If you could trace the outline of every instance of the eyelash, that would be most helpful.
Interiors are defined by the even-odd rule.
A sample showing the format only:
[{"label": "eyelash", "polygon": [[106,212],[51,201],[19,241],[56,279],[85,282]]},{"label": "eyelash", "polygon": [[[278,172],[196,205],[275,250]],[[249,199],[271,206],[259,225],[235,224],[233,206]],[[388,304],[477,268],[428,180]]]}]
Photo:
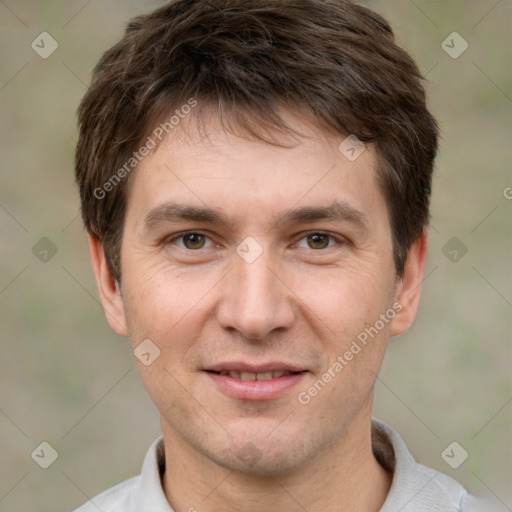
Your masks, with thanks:
[{"label": "eyelash", "polygon": [[[320,252],[330,248],[336,245],[340,245],[341,241],[336,237],[328,233],[320,231],[311,231],[303,234],[299,240],[292,245],[297,247],[298,243],[304,240],[313,235],[317,235],[324,236],[328,237],[329,241],[329,245],[327,247],[318,249],[313,249],[309,247],[305,247],[304,249],[309,249],[315,252]],[[330,242],[336,242],[332,245],[330,245]]]},{"label": "eyelash", "polygon": [[[167,245],[175,242],[178,240],[183,239],[188,235],[194,234],[199,235],[203,237],[213,243],[213,240],[209,236],[204,233],[200,231],[188,231],[184,232],[181,232],[174,235],[164,240],[164,245]],[[195,252],[194,251],[185,247],[180,247],[183,249],[191,252]]]},{"label": "eyelash", "polygon": [[[312,231],[304,233],[297,241],[292,244],[292,247],[296,247],[299,242],[307,238],[312,235],[318,235],[327,236],[330,240],[335,242],[335,244],[326,246],[326,248],[316,249],[308,248],[312,251],[317,252],[325,251],[325,249],[329,249],[335,245],[339,245],[345,243],[346,241],[332,235],[328,233],[320,231]],[[205,237],[210,243],[214,243],[211,237],[204,233],[200,231],[187,231],[185,232],[181,232],[176,234],[171,237],[166,239],[164,243],[166,245],[174,243],[178,240],[183,239],[188,235],[194,234],[199,235]],[[178,246],[182,249],[189,252],[198,252],[202,249],[206,249],[210,247],[203,247],[199,249],[189,249],[182,246]]]}]

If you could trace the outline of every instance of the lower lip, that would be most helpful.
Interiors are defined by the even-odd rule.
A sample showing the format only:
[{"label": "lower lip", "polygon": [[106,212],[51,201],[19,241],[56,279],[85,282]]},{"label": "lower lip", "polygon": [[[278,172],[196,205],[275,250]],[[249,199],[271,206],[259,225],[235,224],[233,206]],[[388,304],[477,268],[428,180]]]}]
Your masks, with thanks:
[{"label": "lower lip", "polygon": [[255,380],[245,381],[233,378],[227,375],[222,375],[211,372],[205,372],[207,376],[212,379],[223,393],[233,398],[244,400],[270,400],[278,398],[291,388],[299,383],[304,377],[307,372],[304,371],[280,377],[262,381]]}]

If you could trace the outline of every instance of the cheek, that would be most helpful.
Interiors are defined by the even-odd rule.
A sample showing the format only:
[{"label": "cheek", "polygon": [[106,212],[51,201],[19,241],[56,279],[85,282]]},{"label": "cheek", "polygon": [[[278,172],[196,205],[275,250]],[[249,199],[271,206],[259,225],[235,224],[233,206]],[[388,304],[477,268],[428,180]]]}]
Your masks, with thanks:
[{"label": "cheek", "polygon": [[[315,376],[329,382],[325,394],[315,400],[318,407],[331,402],[343,405],[338,414],[333,410],[333,417],[338,417],[341,412],[353,406],[352,399],[359,403],[367,400],[373,388],[386,349],[392,318],[395,312],[392,308],[393,300],[393,280],[383,278],[382,274],[343,269],[339,271],[328,280],[311,280],[308,287],[309,293],[304,286],[300,295],[309,298],[305,314],[309,314],[309,323],[316,321],[314,334],[322,344],[326,357],[322,364],[321,375]],[[318,283],[328,283],[327,287]]]},{"label": "cheek", "polygon": [[305,314],[310,310],[309,316],[313,315],[326,324],[326,330],[330,330],[337,334],[355,335],[354,329],[360,329],[378,320],[380,314],[385,312],[393,302],[394,292],[394,284],[390,274],[375,266],[369,265],[365,266],[352,264],[335,269],[324,269],[307,276],[296,276],[292,286],[298,296],[303,301]]},{"label": "cheek", "polygon": [[138,371],[149,395],[161,411],[167,409],[185,414],[180,408],[182,387],[188,385],[187,370],[190,370],[187,357],[187,353],[201,334],[201,319],[205,314],[206,301],[202,303],[201,298],[209,292],[208,279],[202,284],[176,270],[170,270],[167,263],[155,262],[145,265],[140,261],[133,260],[133,262],[125,261],[124,274],[127,278],[123,284],[123,300],[130,332],[130,337],[133,350],[148,339],[158,347],[159,354],[149,366],[136,362]]},{"label": "cheek", "polygon": [[123,284],[122,295],[132,344],[137,345],[143,338],[150,338],[158,345],[160,349],[165,351],[172,347],[175,351],[187,343],[182,335],[184,330],[188,333],[188,338],[201,326],[196,316],[203,314],[208,295],[214,290],[217,275],[211,275],[207,272],[199,273],[184,272],[175,268],[171,268],[167,261],[153,261],[149,264],[136,259],[132,261],[126,261],[123,270],[127,278]]}]

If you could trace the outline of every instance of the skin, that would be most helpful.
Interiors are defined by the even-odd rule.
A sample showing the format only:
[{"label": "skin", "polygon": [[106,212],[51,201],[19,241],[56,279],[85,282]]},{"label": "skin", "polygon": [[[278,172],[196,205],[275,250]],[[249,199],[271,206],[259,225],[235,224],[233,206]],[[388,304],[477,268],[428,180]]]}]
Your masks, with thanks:
[{"label": "skin", "polygon": [[[302,117],[289,117],[293,126],[309,137],[294,140],[280,133],[283,148],[225,133],[214,116],[204,122],[208,138],[193,130],[179,131],[141,162],[131,183],[121,251],[121,285],[115,281],[109,271],[101,243],[90,235],[91,257],[107,319],[118,335],[130,337],[133,349],[148,337],[160,350],[160,356],[148,367],[135,360],[146,389],[160,412],[167,464],[163,481],[166,495],[175,512],[246,511],[378,511],[385,500],[392,478],[375,460],[371,448],[371,417],[374,386],[389,338],[403,333],[412,325],[418,305],[427,251],[427,230],[410,249],[403,278],[397,279],[392,254],[392,241],[387,208],[376,179],[377,157],[372,144],[352,163],[337,148],[344,137],[327,133]],[[254,401],[232,398],[222,393],[203,370],[213,364],[234,360],[252,363],[283,361],[307,370],[300,383],[274,400]],[[298,402],[298,392],[307,391],[351,345],[358,334],[378,320],[396,302],[402,309],[307,405]],[[360,223],[349,217],[288,222],[286,216],[292,209],[326,207],[337,201],[349,206],[364,222]],[[162,206],[169,203],[217,210],[223,221],[191,220],[162,216]],[[237,246],[249,235],[262,247],[262,254],[250,265],[236,253]],[[207,236],[191,249],[190,239],[172,238],[187,230]],[[238,455],[249,448],[256,455],[243,459]],[[311,232],[330,235],[313,239],[307,237]]]}]

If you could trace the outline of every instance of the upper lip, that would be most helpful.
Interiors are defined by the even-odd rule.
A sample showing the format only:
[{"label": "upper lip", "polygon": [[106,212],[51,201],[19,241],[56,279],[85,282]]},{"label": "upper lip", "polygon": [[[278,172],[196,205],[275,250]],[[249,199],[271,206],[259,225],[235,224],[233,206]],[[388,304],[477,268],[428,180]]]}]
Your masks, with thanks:
[{"label": "upper lip", "polygon": [[277,371],[300,372],[306,370],[303,368],[292,364],[275,361],[258,364],[251,364],[239,361],[234,361],[230,362],[224,362],[209,366],[204,370],[217,372],[226,371],[236,371],[254,373],[263,373]]}]

